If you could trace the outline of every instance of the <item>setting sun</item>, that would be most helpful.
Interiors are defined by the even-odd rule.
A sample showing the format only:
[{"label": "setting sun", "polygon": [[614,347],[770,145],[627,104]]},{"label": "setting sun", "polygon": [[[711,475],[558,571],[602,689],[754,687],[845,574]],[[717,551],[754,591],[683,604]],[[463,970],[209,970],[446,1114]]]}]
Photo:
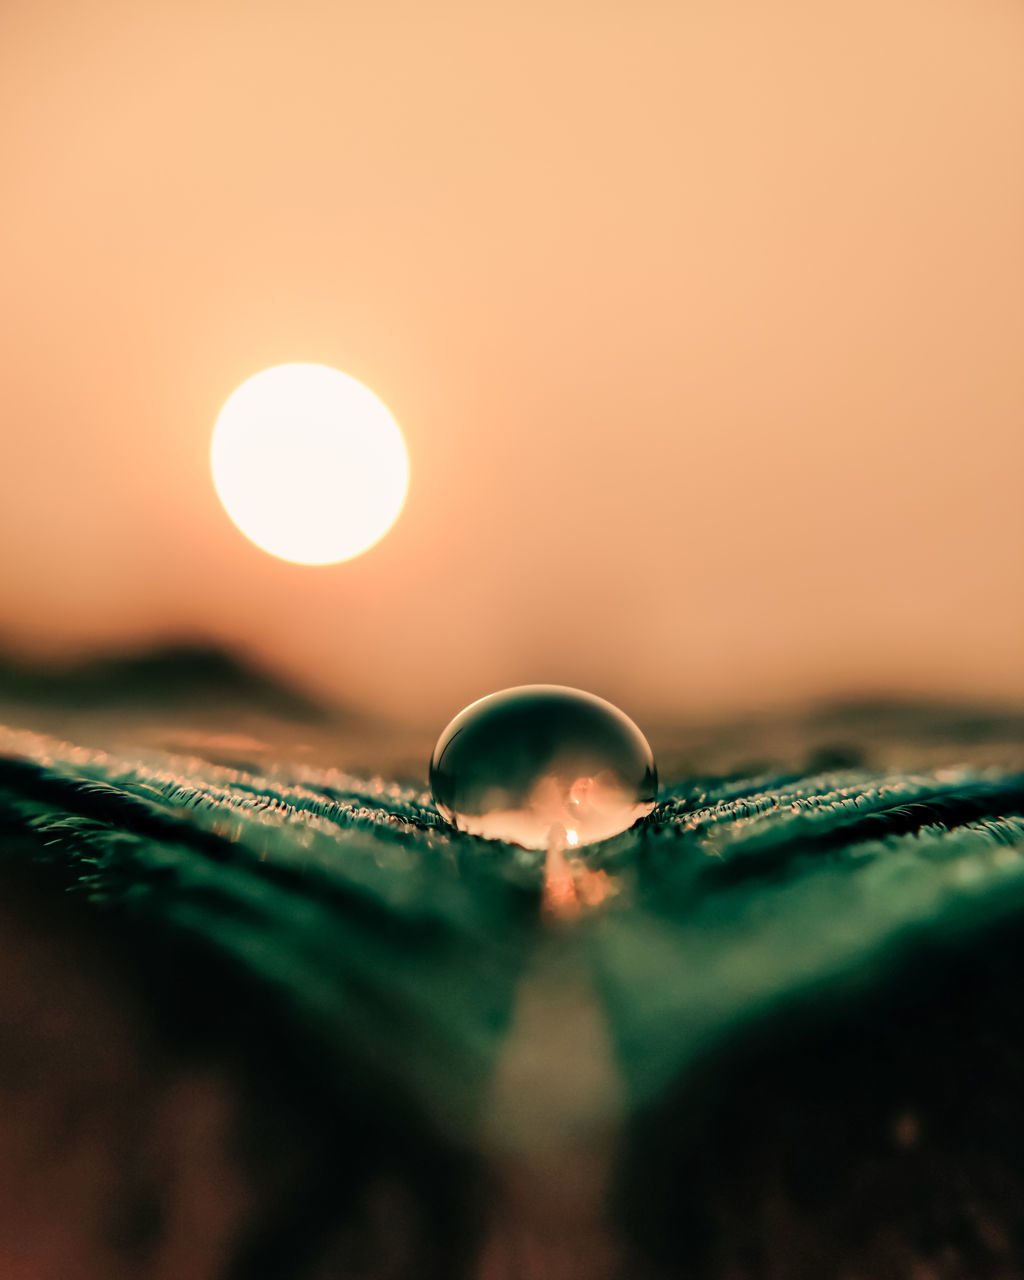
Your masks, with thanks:
[{"label": "setting sun", "polygon": [[217,420],[210,449],[214,487],[233,522],[254,544],[283,559],[308,564],[328,564],[356,556],[378,541],[392,525],[403,505],[408,485],[408,458],[401,432],[384,404],[359,382],[344,373],[316,364],[289,364],[268,369],[249,378],[228,398]]}]

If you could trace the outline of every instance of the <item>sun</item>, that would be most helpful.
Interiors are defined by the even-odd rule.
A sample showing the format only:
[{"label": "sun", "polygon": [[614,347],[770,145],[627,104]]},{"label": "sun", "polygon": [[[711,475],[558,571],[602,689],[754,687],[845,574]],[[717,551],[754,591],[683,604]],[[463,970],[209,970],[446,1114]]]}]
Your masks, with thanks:
[{"label": "sun", "polygon": [[255,545],[280,558],[304,564],[331,564],[360,554],[380,539],[398,517],[408,489],[409,463],[403,436],[386,406],[360,382],[338,370],[315,364],[285,364],[258,373],[240,385],[223,406],[213,430],[211,464],[214,487],[232,521]]}]

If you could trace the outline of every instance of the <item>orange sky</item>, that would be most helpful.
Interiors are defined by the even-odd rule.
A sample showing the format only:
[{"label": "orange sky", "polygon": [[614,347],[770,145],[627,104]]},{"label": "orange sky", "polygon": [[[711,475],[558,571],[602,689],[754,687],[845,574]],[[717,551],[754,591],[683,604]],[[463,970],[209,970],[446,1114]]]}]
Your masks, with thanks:
[{"label": "orange sky", "polygon": [[[439,719],[493,688],[535,679],[585,686],[638,712],[735,709],[840,689],[1024,696],[1024,7],[1015,0],[702,0],[690,3],[213,3],[209,0],[17,0],[0,8],[0,400],[5,446],[0,482],[0,634],[41,651],[90,648],[174,632],[203,633],[243,646],[313,686],[367,708]],[[222,401],[249,374],[282,361],[322,361],[360,378],[392,408],[410,447],[411,486],[405,512],[383,541],[357,560],[321,569],[278,562],[242,538],[219,506],[209,478],[209,435]]]}]

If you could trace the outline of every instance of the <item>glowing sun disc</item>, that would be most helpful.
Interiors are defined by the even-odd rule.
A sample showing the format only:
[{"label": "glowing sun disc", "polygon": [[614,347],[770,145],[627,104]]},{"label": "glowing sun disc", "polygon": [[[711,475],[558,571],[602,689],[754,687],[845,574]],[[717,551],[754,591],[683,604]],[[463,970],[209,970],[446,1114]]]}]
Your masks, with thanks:
[{"label": "glowing sun disc", "polygon": [[356,556],[378,541],[392,525],[404,504],[409,478],[408,456],[400,430],[384,404],[358,381],[339,371],[317,364],[287,364],[268,369],[246,380],[226,401],[216,421],[211,446],[211,466],[215,489],[233,523],[255,544],[279,558],[306,564],[328,564]]}]

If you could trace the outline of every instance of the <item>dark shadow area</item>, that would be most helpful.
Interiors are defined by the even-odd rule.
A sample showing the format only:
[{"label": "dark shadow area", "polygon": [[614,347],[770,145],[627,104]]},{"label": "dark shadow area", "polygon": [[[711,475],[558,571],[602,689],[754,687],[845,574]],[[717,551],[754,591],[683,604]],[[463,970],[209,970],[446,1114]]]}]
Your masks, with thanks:
[{"label": "dark shadow area", "polygon": [[665,1276],[705,1280],[731,1278],[931,1277],[961,1280],[1016,1276],[1024,1271],[1024,951],[1019,914],[991,925],[938,939],[921,936],[872,979],[822,984],[811,997],[740,1031],[678,1079],[673,1087],[635,1117],[619,1178],[618,1213],[631,1243]]},{"label": "dark shadow area", "polygon": [[121,712],[201,709],[211,702],[299,721],[318,723],[330,717],[332,709],[222,646],[200,640],[171,640],[155,646],[108,653],[71,661],[44,662],[11,653],[0,653],[0,700],[73,711]]}]

